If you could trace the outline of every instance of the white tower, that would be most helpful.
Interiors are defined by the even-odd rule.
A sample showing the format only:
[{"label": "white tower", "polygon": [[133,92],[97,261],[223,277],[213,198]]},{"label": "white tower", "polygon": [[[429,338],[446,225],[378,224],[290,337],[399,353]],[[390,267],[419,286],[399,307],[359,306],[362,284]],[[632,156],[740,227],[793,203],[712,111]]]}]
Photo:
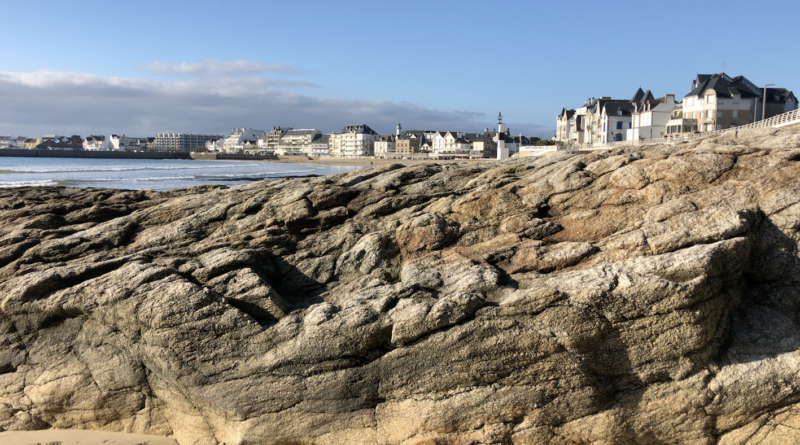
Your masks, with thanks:
[{"label": "white tower", "polygon": [[509,151],[505,143],[505,126],[502,121],[502,113],[499,113],[498,117],[497,146],[497,160],[509,159]]},{"label": "white tower", "polygon": [[396,136],[398,136],[399,138],[402,128],[400,123],[399,122],[396,128]]}]

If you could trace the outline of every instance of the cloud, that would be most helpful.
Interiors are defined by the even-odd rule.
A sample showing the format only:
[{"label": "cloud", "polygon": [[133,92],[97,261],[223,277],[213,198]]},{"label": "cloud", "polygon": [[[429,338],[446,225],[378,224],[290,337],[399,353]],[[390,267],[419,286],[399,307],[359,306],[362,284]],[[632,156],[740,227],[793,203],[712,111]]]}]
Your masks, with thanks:
[{"label": "cloud", "polygon": [[[35,136],[43,134],[101,134],[122,133],[132,136],[146,136],[168,131],[227,134],[234,127],[250,127],[266,130],[274,126],[292,126],[296,128],[317,128],[324,132],[339,131],[347,124],[365,124],[382,133],[393,133],[397,122],[402,122],[403,128],[420,130],[457,129],[463,131],[478,131],[492,124],[485,119],[478,119],[481,113],[441,111],[403,102],[399,103],[383,100],[356,100],[326,97],[315,97],[281,89],[280,81],[258,77],[232,77],[162,80],[114,77],[59,71],[39,71],[35,72],[0,72],[0,97],[4,98],[0,111],[0,134]],[[524,126],[511,127],[514,132],[522,131]]]},{"label": "cloud", "polygon": [[275,73],[298,74],[305,71],[282,64],[268,64],[254,61],[244,60],[205,60],[198,62],[164,63],[158,61],[150,62],[138,68],[142,71],[163,74],[202,76],[217,75],[249,75],[269,73]]}]

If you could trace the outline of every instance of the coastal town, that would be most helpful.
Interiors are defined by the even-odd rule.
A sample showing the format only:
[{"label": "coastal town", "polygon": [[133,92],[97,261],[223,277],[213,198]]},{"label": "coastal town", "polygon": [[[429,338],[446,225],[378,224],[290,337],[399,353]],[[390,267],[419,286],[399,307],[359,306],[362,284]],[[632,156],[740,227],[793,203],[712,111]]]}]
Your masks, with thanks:
[{"label": "coastal town", "polygon": [[166,132],[146,137],[133,137],[122,134],[79,136],[44,135],[39,138],[0,136],[0,149],[139,152],[199,152],[247,155],[302,156],[313,158],[453,159],[498,159],[544,153],[564,147],[570,149],[609,147],[615,143],[636,143],[648,140],[664,141],[751,124],[798,109],[798,100],[792,91],[772,85],[758,86],[743,76],[732,77],[723,72],[718,74],[698,74],[691,84],[690,90],[680,101],[674,93],[656,97],[651,91],[638,88],[631,99],[613,99],[609,96],[591,97],[580,107],[562,109],[556,118],[556,130],[552,139],[514,135],[503,121],[502,112],[498,116],[496,127],[473,133],[460,131],[405,130],[399,122],[393,134],[380,134],[365,124],[346,125],[341,131],[324,134],[321,130],[276,126],[269,130],[242,127],[233,129],[229,134],[205,134]]},{"label": "coastal town", "polygon": [[231,154],[352,158],[372,157],[385,158],[480,159],[506,158],[519,152],[521,147],[554,144],[549,140],[543,140],[538,137],[513,136],[503,122],[500,113],[497,127],[490,130],[487,126],[482,133],[470,133],[453,131],[404,130],[401,123],[397,125],[395,134],[381,135],[365,124],[346,125],[341,132],[324,134],[318,129],[298,129],[286,126],[274,127],[268,131],[251,128],[235,128],[228,134],[157,133],[154,137],[129,137],[123,134],[93,135],[83,138],[79,135],[65,136],[51,134],[35,139],[23,137],[0,136],[0,149],[23,149],[91,151],[152,152],[202,152]]}]

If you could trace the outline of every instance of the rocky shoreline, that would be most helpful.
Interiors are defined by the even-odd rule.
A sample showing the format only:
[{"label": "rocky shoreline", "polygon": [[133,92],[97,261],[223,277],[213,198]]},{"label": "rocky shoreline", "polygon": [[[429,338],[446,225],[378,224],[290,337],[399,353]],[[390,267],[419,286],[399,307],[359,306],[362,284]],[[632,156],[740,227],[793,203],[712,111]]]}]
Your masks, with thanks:
[{"label": "rocky shoreline", "polygon": [[37,188],[0,190],[0,431],[79,429],[169,436],[181,445],[254,444],[778,444],[800,442],[800,257],[800,128],[752,130],[683,144],[495,162],[381,166],[334,176],[258,182],[233,188],[207,187],[160,192],[99,189]]}]

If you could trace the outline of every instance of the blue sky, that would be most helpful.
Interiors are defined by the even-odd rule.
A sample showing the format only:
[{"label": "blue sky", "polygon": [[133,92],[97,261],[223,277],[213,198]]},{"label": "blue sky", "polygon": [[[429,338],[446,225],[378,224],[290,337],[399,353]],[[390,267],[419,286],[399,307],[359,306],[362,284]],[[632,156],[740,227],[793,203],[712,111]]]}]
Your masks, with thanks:
[{"label": "blue sky", "polygon": [[0,43],[0,98],[0,134],[78,133],[143,135],[162,131],[227,132],[238,125],[266,129],[279,125],[337,131],[347,123],[366,123],[382,133],[392,132],[398,120],[407,128],[473,131],[494,126],[496,113],[502,111],[513,133],[552,135],[560,108],[580,106],[587,97],[630,98],[639,85],[659,96],[670,93],[683,97],[696,73],[725,72],[745,76],[757,84],[772,83],[798,91],[800,86],[796,23],[800,1],[780,1],[705,3],[690,1],[651,2],[431,1],[266,2],[248,1],[119,1],[2,1],[5,35]]}]

